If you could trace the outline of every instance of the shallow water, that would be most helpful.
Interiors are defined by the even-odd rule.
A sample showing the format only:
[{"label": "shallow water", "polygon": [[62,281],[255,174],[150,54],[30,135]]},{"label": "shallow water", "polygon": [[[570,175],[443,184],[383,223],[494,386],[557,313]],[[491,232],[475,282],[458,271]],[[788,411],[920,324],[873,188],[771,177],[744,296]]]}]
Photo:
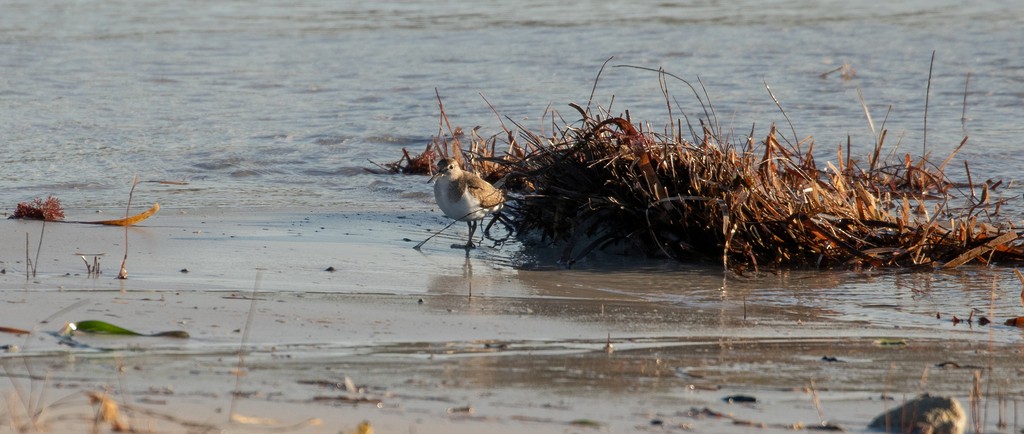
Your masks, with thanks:
[{"label": "shallow water", "polygon": [[[40,226],[40,222],[0,220],[6,247],[0,254],[0,287],[15,291],[90,290],[103,292],[118,291],[239,292],[257,288],[287,293],[391,294],[408,297],[431,296],[646,303],[736,319],[800,312],[802,316],[828,319],[857,337],[860,326],[925,329],[934,337],[967,335],[1003,343],[1017,343],[1024,337],[1019,329],[1000,325],[1007,319],[1021,314],[1020,282],[1009,268],[965,266],[955,270],[924,273],[877,270],[785,270],[723,277],[719,265],[706,263],[689,264],[652,260],[611,250],[590,255],[569,269],[556,265],[561,248],[525,248],[515,241],[499,246],[486,245],[467,254],[449,246],[465,237],[464,228],[448,230],[417,251],[411,246],[446,223],[434,210],[423,208],[397,217],[393,211],[358,211],[337,213],[264,211],[250,212],[218,209],[160,214],[129,230],[129,280],[113,279],[123,251],[124,232],[117,228],[63,224]],[[105,276],[86,278],[80,253],[106,253],[101,259]],[[30,251],[41,251],[38,277],[25,280],[25,235],[31,240]],[[986,317],[996,323],[988,327],[952,322],[954,316],[961,319]],[[728,333],[756,337],[760,329],[727,329]],[[576,318],[574,311],[563,311],[566,318]],[[631,319],[641,325],[651,318]],[[42,230],[43,244],[36,245]],[[679,317],[665,321],[688,321]]]}]

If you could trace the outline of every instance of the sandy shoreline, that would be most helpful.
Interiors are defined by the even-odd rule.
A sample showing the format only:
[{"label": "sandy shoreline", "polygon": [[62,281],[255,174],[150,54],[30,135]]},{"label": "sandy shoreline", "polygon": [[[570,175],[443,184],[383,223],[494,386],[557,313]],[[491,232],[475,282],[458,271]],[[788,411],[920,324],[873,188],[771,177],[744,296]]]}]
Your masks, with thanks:
[{"label": "sandy shoreline", "polygon": [[[705,408],[769,425],[756,432],[788,431],[785,424],[817,424],[822,417],[854,432],[894,402],[878,400],[883,393],[899,399],[922,391],[922,374],[928,377],[924,390],[957,395],[965,406],[975,368],[992,368],[993,390],[1014,406],[1021,393],[1014,347],[977,330],[907,327],[837,320],[830,310],[799,302],[779,306],[746,302],[718,291],[721,277],[708,270],[671,270],[686,281],[687,298],[681,300],[607,289],[645,283],[642,272],[574,272],[512,266],[513,249],[480,248],[468,258],[446,245],[464,234],[455,230],[418,253],[406,239],[421,240],[425,230],[443,222],[427,209],[404,211],[409,216],[371,210],[325,213],[305,211],[164,211],[129,232],[128,280],[113,279],[123,251],[124,230],[65,224],[47,224],[36,279],[24,277],[24,233],[34,254],[40,223],[2,220],[1,326],[34,329],[30,337],[0,333],[0,344],[19,348],[2,356],[8,379],[0,389],[7,401],[2,430],[27,421],[26,407],[48,410],[37,419],[51,432],[85,432],[94,410],[83,393],[108,391],[136,429],[160,432],[265,432],[268,427],[288,427],[287,432],[350,432],[367,419],[377,432],[610,432],[659,431],[748,432],[730,419],[690,413]],[[76,335],[71,347],[53,335],[65,322],[99,319],[143,332],[187,330],[189,339]],[[76,252],[104,254],[101,277],[88,277]],[[253,315],[246,348],[244,375],[236,386],[239,347],[250,310]],[[757,396],[755,404],[726,404],[721,398],[737,394]],[[237,391],[236,412],[251,423],[229,422],[232,400]],[[998,401],[994,395],[985,400],[993,427]],[[737,282],[734,293],[765,282]],[[907,345],[879,345],[880,338],[903,340]],[[949,360],[961,368],[937,368]],[[357,390],[344,390],[347,377]],[[604,350],[610,337],[615,351]]]}]

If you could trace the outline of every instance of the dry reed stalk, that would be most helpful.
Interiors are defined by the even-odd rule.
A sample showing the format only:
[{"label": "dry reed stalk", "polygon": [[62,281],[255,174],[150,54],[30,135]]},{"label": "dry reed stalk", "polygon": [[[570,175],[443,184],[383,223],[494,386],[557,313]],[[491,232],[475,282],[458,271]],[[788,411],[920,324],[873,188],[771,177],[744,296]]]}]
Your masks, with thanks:
[{"label": "dry reed stalk", "polygon": [[468,139],[457,129],[453,129],[438,95],[441,114],[438,135],[429,148],[443,158],[456,158],[467,168],[517,194],[508,211],[520,232],[533,231],[566,247],[562,259],[567,265],[611,243],[624,243],[650,255],[686,260],[718,258],[732,270],[756,269],[758,265],[791,266],[955,267],[969,262],[1020,261],[1024,256],[1017,231],[991,223],[992,210],[1007,200],[990,198],[999,183],[984,184],[981,197],[971,196],[969,206],[954,210],[948,205],[964,193],[944,173],[949,161],[966,144],[966,138],[939,166],[924,156],[915,159],[908,154],[893,162],[882,153],[887,133],[883,124],[865,168],[847,151],[839,150],[839,167],[829,162],[820,170],[812,155],[813,143],[782,144],[773,124],[762,141],[733,144],[719,135],[719,126],[701,123],[702,135],[693,134],[694,142],[681,138],[682,124],[660,135],[625,118],[571,104],[582,118],[572,124],[550,111],[552,130],[543,136],[518,125],[486,139],[475,128]]},{"label": "dry reed stalk", "polygon": [[36,276],[43,239],[45,233],[46,221],[45,219],[41,222],[40,235],[35,256],[35,260],[33,261],[30,256],[29,243],[29,233],[26,231],[26,281]]},{"label": "dry reed stalk", "polygon": [[[118,272],[117,279],[123,280],[128,278],[128,274],[126,266],[129,250],[129,230],[128,232],[129,225],[125,224],[125,250],[119,273]],[[138,176],[134,174],[125,213],[125,220],[129,219],[131,204],[135,188],[139,184]]]}]

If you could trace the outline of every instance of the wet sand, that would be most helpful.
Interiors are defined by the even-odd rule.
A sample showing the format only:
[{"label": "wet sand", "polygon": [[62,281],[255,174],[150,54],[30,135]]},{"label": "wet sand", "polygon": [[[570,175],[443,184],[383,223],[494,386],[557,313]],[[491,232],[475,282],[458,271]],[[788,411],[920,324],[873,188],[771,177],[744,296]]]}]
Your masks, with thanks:
[{"label": "wet sand", "polygon": [[[124,228],[47,223],[36,278],[25,278],[25,233],[34,256],[41,223],[1,220],[0,326],[33,329],[29,337],[0,332],[0,345],[17,346],[2,355],[6,379],[0,389],[6,401],[0,432],[28,422],[30,413],[49,432],[83,432],[90,429],[95,411],[85,394],[107,392],[121,407],[122,416],[136,429],[160,432],[267,432],[268,427],[298,432],[354,432],[361,421],[369,421],[376,432],[456,433],[521,432],[791,432],[794,425],[812,426],[827,421],[850,431],[863,431],[872,417],[922,391],[957,396],[966,409],[975,371],[982,372],[984,427],[994,432],[1000,419],[1017,432],[1016,410],[1021,394],[1017,331],[1004,327],[957,327],[916,314],[889,322],[858,320],[834,311],[823,298],[845,278],[832,272],[725,281],[713,265],[679,266],[611,256],[569,271],[555,266],[556,251],[524,257],[518,246],[484,247],[467,255],[447,247],[466,234],[458,225],[417,252],[410,246],[447,222],[426,208],[396,212],[370,209],[332,213],[288,210],[166,210],[129,231],[128,280],[114,279],[124,250]],[[142,333],[187,330],[189,339],[99,336],[80,333],[64,342],[55,335],[66,322],[101,319]],[[77,253],[103,253],[100,277],[89,277]],[[793,294],[767,303],[754,296],[760,288],[781,286]],[[727,403],[723,398],[738,395],[755,397],[754,403]]]}]

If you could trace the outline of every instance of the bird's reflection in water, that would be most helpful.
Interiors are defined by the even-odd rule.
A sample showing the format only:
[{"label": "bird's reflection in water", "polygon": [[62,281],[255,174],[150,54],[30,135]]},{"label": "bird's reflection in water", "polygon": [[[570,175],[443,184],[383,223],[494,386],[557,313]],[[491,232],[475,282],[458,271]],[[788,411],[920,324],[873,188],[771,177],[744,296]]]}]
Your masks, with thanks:
[{"label": "bird's reflection in water", "polygon": [[475,284],[481,284],[485,287],[489,286],[489,282],[475,282],[479,279],[483,280],[500,279],[500,277],[491,275],[485,271],[482,276],[474,277],[473,263],[474,259],[467,253],[460,267],[456,259],[446,263],[435,268],[436,273],[429,276],[426,289],[428,293],[436,294],[473,296]]},{"label": "bird's reflection in water", "polygon": [[515,264],[517,246],[510,247],[506,240],[498,240],[488,237],[484,238],[494,241],[494,245],[487,245],[474,249],[466,249],[461,262],[458,254],[450,250],[433,250],[426,252],[421,252],[430,265],[425,274],[428,278],[425,290],[431,294],[437,294],[467,296],[519,293],[523,288],[519,283],[519,272]]},{"label": "bird's reflection in water", "polygon": [[468,296],[472,298],[473,292],[473,271],[472,262],[470,256],[470,251],[467,249],[465,257],[465,261],[463,267],[463,275],[466,280],[468,287]]}]

